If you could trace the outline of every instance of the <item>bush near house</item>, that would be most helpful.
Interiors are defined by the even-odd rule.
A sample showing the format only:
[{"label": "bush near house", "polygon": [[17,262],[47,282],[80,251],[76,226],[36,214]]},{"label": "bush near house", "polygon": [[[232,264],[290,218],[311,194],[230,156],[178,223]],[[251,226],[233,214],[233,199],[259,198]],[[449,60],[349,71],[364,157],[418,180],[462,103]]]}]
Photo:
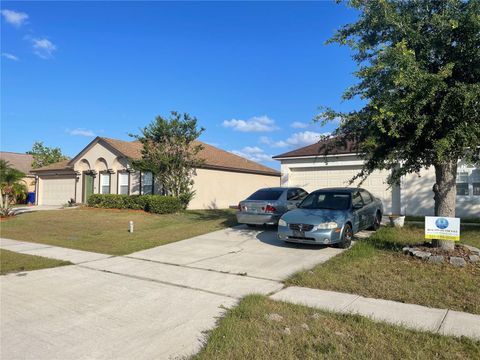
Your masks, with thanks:
[{"label": "bush near house", "polygon": [[115,209],[125,209],[142,210],[153,213],[160,214],[165,214],[178,212],[184,209],[181,199],[176,197],[156,195],[130,195],[108,194],[93,194],[88,199],[87,204],[91,207]]}]

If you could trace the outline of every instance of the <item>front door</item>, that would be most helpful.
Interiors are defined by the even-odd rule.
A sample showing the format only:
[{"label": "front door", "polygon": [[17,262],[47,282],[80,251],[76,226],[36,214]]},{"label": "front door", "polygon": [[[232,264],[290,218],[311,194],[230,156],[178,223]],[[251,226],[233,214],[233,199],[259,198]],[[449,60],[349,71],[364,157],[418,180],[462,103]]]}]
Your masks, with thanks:
[{"label": "front door", "polygon": [[93,194],[94,184],[94,179],[93,175],[89,174],[84,174],[84,181],[83,198],[83,202],[86,203],[89,197],[89,196]]}]

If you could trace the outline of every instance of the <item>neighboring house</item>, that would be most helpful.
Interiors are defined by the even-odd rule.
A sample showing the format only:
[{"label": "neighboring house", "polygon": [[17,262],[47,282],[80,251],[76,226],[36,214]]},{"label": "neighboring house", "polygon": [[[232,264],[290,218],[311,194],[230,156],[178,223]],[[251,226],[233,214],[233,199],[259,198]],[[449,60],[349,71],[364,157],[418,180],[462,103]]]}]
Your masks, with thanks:
[{"label": "neighboring house", "polygon": [[[97,137],[72,159],[33,170],[38,177],[37,192],[37,204],[65,204],[68,200],[73,199],[79,203],[85,203],[90,194],[161,194],[161,185],[154,180],[152,174],[148,172],[142,173],[131,168],[131,160],[141,158],[142,143],[135,141],[125,141],[101,137]],[[192,209],[223,208],[235,205],[259,188],[279,185],[280,173],[275,170],[201,142],[203,149],[198,156],[206,161],[201,167],[195,170],[193,190],[197,193],[188,207]]]},{"label": "neighboring house", "polygon": [[35,191],[35,176],[29,172],[32,170],[33,156],[28,154],[11,152],[5,152],[1,151],[0,154],[0,159],[7,161],[11,167],[22,172],[26,175],[22,180],[27,187],[29,193]]},{"label": "neighboring house", "polygon": [[[300,186],[309,191],[327,187],[349,186],[349,180],[359,172],[363,164],[363,160],[357,155],[355,144],[349,141],[339,146],[334,144],[332,140],[326,140],[315,144],[272,157],[281,162],[281,186]],[[433,167],[430,168],[421,170],[419,174],[409,174],[403,177],[399,185],[390,187],[387,183],[388,170],[374,171],[361,186],[367,189],[383,201],[385,214],[434,215],[434,204],[432,188],[435,182],[435,172]],[[480,217],[480,169],[460,161],[458,165],[456,215],[463,217]],[[355,187],[358,181],[351,185]]]}]

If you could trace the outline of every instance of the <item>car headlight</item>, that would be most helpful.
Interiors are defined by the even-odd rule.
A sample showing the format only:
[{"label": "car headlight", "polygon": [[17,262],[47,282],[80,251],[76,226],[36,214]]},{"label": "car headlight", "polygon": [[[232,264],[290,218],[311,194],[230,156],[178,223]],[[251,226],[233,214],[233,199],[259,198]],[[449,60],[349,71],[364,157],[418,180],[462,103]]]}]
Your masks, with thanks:
[{"label": "car headlight", "polygon": [[285,220],[281,219],[280,219],[278,223],[279,226],[287,226],[287,222]]},{"label": "car headlight", "polygon": [[338,227],[338,224],[335,222],[326,222],[324,223],[319,223],[321,224],[317,225],[317,229],[334,229]]}]

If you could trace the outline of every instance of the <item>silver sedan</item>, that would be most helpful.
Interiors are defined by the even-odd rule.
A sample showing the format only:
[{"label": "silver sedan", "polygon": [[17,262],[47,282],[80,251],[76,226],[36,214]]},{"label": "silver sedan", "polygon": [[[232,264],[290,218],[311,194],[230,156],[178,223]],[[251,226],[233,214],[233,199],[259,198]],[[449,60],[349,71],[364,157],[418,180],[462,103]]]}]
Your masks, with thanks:
[{"label": "silver sedan", "polygon": [[239,203],[237,214],[236,214],[238,223],[245,224],[250,226],[263,225],[276,225],[281,216],[287,211],[295,209],[308,194],[305,190],[295,187],[286,188],[282,187],[275,187],[271,188],[264,188],[257,191],[247,198]]},{"label": "silver sedan", "polygon": [[337,245],[342,248],[349,247],[355,233],[361,230],[369,228],[376,230],[380,225],[383,212],[383,206],[381,201],[366,190],[357,188],[333,188],[329,189],[321,189],[313,192],[307,197],[303,201],[296,210],[290,211],[284,214],[278,222],[278,238],[285,241],[312,244]]}]

